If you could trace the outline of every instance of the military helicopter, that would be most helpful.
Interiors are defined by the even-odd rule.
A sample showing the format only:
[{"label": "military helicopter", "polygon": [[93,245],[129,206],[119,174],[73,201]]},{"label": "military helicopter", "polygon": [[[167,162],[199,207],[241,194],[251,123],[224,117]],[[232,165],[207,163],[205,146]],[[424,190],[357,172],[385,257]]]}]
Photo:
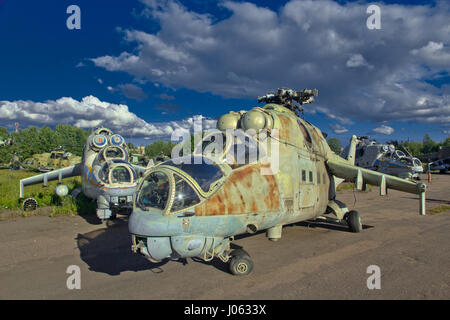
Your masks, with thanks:
[{"label": "military helicopter", "polygon": [[429,167],[431,171],[434,170],[439,170],[440,172],[440,173],[444,174],[450,171],[450,158],[446,158],[446,159],[437,160],[433,162],[429,163]]},{"label": "military helicopter", "polygon": [[[370,136],[358,137],[358,141],[356,148],[356,152],[355,165],[365,168],[392,175],[405,179],[420,179],[420,173],[423,173],[423,169],[421,161],[419,159],[412,156],[409,153],[407,156],[403,150],[397,150],[393,144],[382,144],[378,143],[374,140],[369,140]],[[350,146],[346,146],[341,155],[345,158],[350,150]]]},{"label": "military helicopter", "polygon": [[[102,220],[114,219],[118,213],[125,214],[131,213],[132,207],[133,196],[136,190],[139,175],[145,171],[144,167],[131,165],[128,161],[128,155],[127,146],[124,139],[119,135],[106,128],[97,128],[88,138],[84,147],[82,159],[80,163],[20,180],[20,198],[24,198],[24,186],[35,184],[42,182],[46,187],[49,180],[57,180],[61,183],[64,178],[77,176],[81,176],[82,188],[83,193],[88,197],[97,201],[97,217]],[[61,185],[61,190],[56,190],[57,193],[66,194]]]},{"label": "military helicopter", "polygon": [[72,153],[64,151],[61,146],[60,148],[51,151],[46,153],[39,154],[35,154],[31,157],[26,159],[21,163],[24,169],[43,172],[47,172],[65,167],[76,164],[81,162],[81,157],[73,155]]},{"label": "military helicopter", "polygon": [[13,138],[8,138],[4,139],[1,135],[0,137],[0,147],[6,146],[10,146],[14,144],[14,142]]},{"label": "military helicopter", "polygon": [[422,161],[427,162],[428,162],[428,168],[430,171],[439,170],[441,174],[442,173],[447,173],[450,169],[450,146],[446,147],[444,147],[439,150],[436,152],[426,154],[418,155],[418,156]]},{"label": "military helicopter", "polygon": [[0,169],[21,170],[24,168],[22,163],[20,159],[21,159],[21,157],[18,153],[14,152],[11,157],[11,159],[9,163],[4,164],[0,164]]},{"label": "military helicopter", "polygon": [[[253,263],[249,254],[242,249],[231,250],[231,243],[236,235],[266,230],[268,239],[275,241],[282,237],[282,226],[330,214],[336,220],[346,222],[352,232],[359,232],[363,229],[358,211],[349,211],[345,204],[336,199],[336,186],[344,180],[354,181],[358,190],[364,189],[367,184],[380,186],[380,195],[385,195],[389,188],[420,195],[420,214],[425,215],[425,195],[426,185],[366,169],[354,165],[357,138],[353,135],[348,156],[345,160],[331,150],[322,132],[299,115],[303,113],[302,105],[313,102],[318,90],[306,90],[298,91],[282,88],[274,92],[258,98],[258,102],[266,102],[262,108],[256,107],[248,111],[231,112],[220,117],[217,123],[217,132],[202,133],[202,140],[196,144],[194,153],[174,158],[150,168],[143,177],[135,197],[134,209],[129,219],[129,231],[132,236],[132,251],[143,255],[153,262],[169,258],[197,257],[205,261],[210,261],[216,257],[229,264],[230,272],[234,275],[247,275],[253,270]],[[224,146],[223,153],[204,155],[213,141]],[[234,137],[229,133],[240,130],[244,132],[243,138]],[[237,161],[236,150],[241,150],[245,161]],[[256,157],[252,156],[254,148],[259,149]],[[258,129],[262,134],[253,134]]]}]

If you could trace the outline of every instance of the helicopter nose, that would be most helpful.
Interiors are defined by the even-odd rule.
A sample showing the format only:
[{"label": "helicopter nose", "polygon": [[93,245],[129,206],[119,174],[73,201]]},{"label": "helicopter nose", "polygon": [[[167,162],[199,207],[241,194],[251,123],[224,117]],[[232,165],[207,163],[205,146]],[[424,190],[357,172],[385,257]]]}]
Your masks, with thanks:
[{"label": "helicopter nose", "polygon": [[132,236],[133,240],[132,251],[136,253],[138,252],[143,255],[147,257],[151,261],[156,262],[168,257],[172,254],[171,244],[170,241],[170,237],[143,237],[134,235]]}]

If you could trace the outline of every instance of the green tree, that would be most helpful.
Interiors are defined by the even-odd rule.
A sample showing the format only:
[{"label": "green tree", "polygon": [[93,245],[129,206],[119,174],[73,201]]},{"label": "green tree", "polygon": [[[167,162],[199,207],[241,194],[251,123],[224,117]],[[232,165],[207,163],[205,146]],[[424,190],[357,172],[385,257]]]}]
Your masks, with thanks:
[{"label": "green tree", "polygon": [[40,152],[41,148],[39,140],[39,130],[33,126],[28,128],[21,130],[17,133],[13,133],[14,144],[11,149],[12,153],[17,152],[23,160],[24,159],[30,157],[34,154]]},{"label": "green tree", "polygon": [[427,153],[435,152],[438,146],[436,142],[432,140],[428,134],[429,133],[426,133],[423,139],[423,148],[422,152],[426,154]]},{"label": "green tree", "polygon": [[55,132],[56,140],[56,147],[61,146],[64,150],[72,153],[75,155],[81,156],[83,151],[84,145],[89,134],[89,133],[82,129],[69,125],[60,125],[62,124],[56,126]]},{"label": "green tree", "polygon": [[46,126],[43,126],[39,131],[39,138],[40,148],[41,152],[48,152],[57,147],[56,144],[56,135],[54,131],[50,128]]},{"label": "green tree", "polygon": [[342,147],[340,140],[336,138],[328,138],[327,142],[330,147],[331,150],[335,152],[335,153],[339,155],[341,151],[341,147]]},{"label": "green tree", "polygon": [[418,142],[413,141],[409,142],[405,142],[401,144],[408,149],[410,151],[413,156],[418,156],[416,155],[422,154],[423,144],[422,142]]},{"label": "green tree", "polygon": [[5,140],[6,139],[9,137],[9,134],[6,128],[2,127],[0,127],[0,138]]},{"label": "green tree", "polygon": [[170,141],[166,142],[159,140],[160,141],[155,141],[151,144],[146,146],[145,149],[145,155],[148,157],[153,158],[162,154],[169,157],[171,156],[171,152],[175,144]]},{"label": "green tree", "polygon": [[450,135],[449,138],[448,136],[442,144],[443,147],[449,147],[450,145]]},{"label": "green tree", "polygon": [[132,142],[128,142],[130,143],[127,143],[128,148],[130,153],[136,153],[136,148]]}]

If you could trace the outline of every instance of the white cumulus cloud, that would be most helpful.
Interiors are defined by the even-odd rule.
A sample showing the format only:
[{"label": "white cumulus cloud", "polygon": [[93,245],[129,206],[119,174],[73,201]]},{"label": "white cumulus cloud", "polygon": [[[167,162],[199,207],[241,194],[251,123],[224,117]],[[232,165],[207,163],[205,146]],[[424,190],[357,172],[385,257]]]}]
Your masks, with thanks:
[{"label": "white cumulus cloud", "polygon": [[[292,0],[283,5],[276,11],[251,3],[226,1],[217,4],[230,11],[229,17],[218,21],[210,14],[193,12],[176,1],[141,0],[146,6],[144,12],[151,24],[158,23],[160,28],[153,33],[132,29],[122,30],[123,38],[131,49],[116,55],[107,54],[89,59],[97,66],[110,71],[125,71],[137,79],[145,79],[170,88],[186,88],[202,92],[209,92],[229,98],[253,98],[282,86],[296,89],[319,88],[317,103],[330,112],[336,120],[345,125],[343,121],[370,120],[376,122],[402,120],[436,123],[448,123],[450,116],[450,94],[448,88],[434,86],[425,80],[450,71],[449,55],[450,5],[448,1],[438,0],[435,5],[407,5],[378,3],[382,13],[382,30],[369,30],[366,26],[367,2],[349,2],[342,4],[329,0]],[[418,104],[419,99],[425,99],[426,103]]]},{"label": "white cumulus cloud", "polygon": [[380,125],[382,126],[373,129],[374,132],[377,133],[387,135],[391,135],[394,131],[395,130],[391,127],[384,125]]},{"label": "white cumulus cloud", "polygon": [[204,129],[209,129],[215,127],[216,120],[211,119],[198,115],[179,121],[152,123],[147,122],[129,110],[128,106],[123,104],[117,104],[101,101],[97,97],[91,96],[86,96],[79,101],[70,97],[65,97],[55,100],[50,100],[43,102],[36,102],[27,100],[7,101],[0,101],[0,125],[7,126],[15,122],[19,122],[22,128],[33,125],[38,127],[45,126],[55,126],[58,124],[70,124],[85,129],[92,129],[100,126],[104,126],[126,137],[141,138],[169,138],[174,131],[185,132],[193,131],[194,120],[202,124]]},{"label": "white cumulus cloud", "polygon": [[348,131],[349,130],[344,127],[338,124],[333,124],[335,125],[329,125],[329,126],[335,134],[342,134],[348,132]]}]

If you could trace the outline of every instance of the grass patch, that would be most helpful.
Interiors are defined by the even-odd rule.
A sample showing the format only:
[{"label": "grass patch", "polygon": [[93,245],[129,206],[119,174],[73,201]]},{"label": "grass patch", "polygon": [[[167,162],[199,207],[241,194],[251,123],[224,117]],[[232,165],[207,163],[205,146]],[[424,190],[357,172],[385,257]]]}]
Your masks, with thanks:
[{"label": "grass patch", "polygon": [[[96,203],[87,198],[81,192],[76,201],[70,195],[74,189],[81,187],[81,177],[65,178],[62,182],[67,185],[69,189],[69,195],[61,198],[54,193],[54,189],[58,185],[58,181],[52,181],[48,183],[48,187],[43,187],[42,183],[24,187],[24,194],[25,198],[32,197],[38,201],[38,208],[51,207],[51,211],[50,216],[65,214],[82,214],[95,213]],[[16,170],[2,169],[0,172],[0,210],[22,210],[22,216],[33,215],[28,212],[24,212],[22,207],[24,199],[19,199],[19,184],[20,180],[37,174],[38,173],[21,170]]]},{"label": "grass patch", "polygon": [[439,205],[438,207],[431,209],[427,210],[427,214],[429,214],[431,215],[440,213],[445,212],[450,210],[450,206],[448,205]]},{"label": "grass patch", "polygon": [[[357,191],[356,187],[355,183],[349,182],[344,182],[337,186],[336,191],[337,191],[356,190]],[[365,191],[359,191],[362,192],[371,192],[373,186],[371,185],[367,185]]]}]

